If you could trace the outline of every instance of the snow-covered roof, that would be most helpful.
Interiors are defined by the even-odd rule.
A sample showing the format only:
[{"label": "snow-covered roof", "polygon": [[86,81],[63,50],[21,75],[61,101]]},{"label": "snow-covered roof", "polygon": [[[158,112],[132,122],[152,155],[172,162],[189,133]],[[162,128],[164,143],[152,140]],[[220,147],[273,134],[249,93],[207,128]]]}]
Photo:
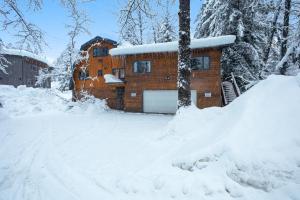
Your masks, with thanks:
[{"label": "snow-covered roof", "polygon": [[47,61],[46,57],[44,57],[40,55],[35,54],[25,50],[15,49],[2,48],[4,49],[2,50],[1,54],[12,55],[27,57],[37,60],[46,64],[49,65],[48,61]]},{"label": "snow-covered roof", "polygon": [[[139,54],[148,53],[169,52],[173,52],[178,51],[178,40],[173,42],[159,43],[149,44],[130,46],[129,46],[114,48],[109,51],[112,56],[120,55]],[[236,36],[232,35],[225,35],[227,36],[210,37],[198,39],[192,39],[190,45],[191,49],[197,49],[214,47],[225,46],[231,44],[235,42]]]},{"label": "snow-covered roof", "polygon": [[106,74],[104,75],[105,83],[123,83],[123,81],[111,74]]},{"label": "snow-covered roof", "polygon": [[96,37],[90,40],[83,44],[80,48],[80,50],[87,50],[92,44],[103,41],[108,42],[114,45],[117,45],[117,42],[108,38],[104,38],[99,36],[96,36]]}]

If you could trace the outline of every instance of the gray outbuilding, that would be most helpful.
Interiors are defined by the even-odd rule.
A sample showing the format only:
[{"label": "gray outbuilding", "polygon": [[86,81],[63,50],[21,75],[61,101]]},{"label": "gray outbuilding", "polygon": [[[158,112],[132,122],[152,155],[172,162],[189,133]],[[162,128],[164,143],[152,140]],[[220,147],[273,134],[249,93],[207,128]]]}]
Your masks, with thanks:
[{"label": "gray outbuilding", "polygon": [[46,79],[42,84],[36,85],[38,75],[40,70],[48,71],[50,69],[46,61],[33,53],[22,50],[10,49],[5,49],[1,54],[6,58],[9,63],[6,69],[6,73],[0,71],[0,85],[12,85],[16,87],[20,85],[25,85],[28,87],[38,87],[51,88],[51,82],[50,78]]}]

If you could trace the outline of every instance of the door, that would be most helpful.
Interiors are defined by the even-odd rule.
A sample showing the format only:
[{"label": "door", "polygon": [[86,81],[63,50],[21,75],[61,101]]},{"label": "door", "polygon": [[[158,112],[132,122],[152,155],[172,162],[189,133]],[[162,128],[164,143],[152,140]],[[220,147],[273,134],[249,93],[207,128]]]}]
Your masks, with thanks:
[{"label": "door", "polygon": [[117,95],[116,102],[116,109],[120,110],[124,110],[124,96],[125,88],[123,87],[117,87],[116,90]]},{"label": "door", "polygon": [[[144,90],[143,95],[143,111],[147,113],[175,113],[177,109],[178,90]],[[196,90],[192,90],[191,93],[192,101],[196,106],[197,104],[197,95]]]}]

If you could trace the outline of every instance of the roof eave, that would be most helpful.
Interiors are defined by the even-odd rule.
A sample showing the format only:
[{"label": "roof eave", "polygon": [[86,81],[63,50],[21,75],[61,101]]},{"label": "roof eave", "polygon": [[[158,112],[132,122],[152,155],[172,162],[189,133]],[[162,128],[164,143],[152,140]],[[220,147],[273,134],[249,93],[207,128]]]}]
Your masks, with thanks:
[{"label": "roof eave", "polygon": [[[173,51],[169,50],[171,51],[167,51],[153,52],[139,52],[135,53],[119,54],[113,54],[109,53],[113,56],[125,56],[130,55],[147,54],[164,53],[171,53],[178,52],[178,50],[171,50]],[[226,48],[232,45],[233,44],[235,43],[233,42],[234,43],[226,44],[213,46],[203,47],[195,48],[191,48],[191,50],[199,49],[203,50],[201,49],[215,49],[213,48],[221,50],[224,48]]]},{"label": "roof eave", "polygon": [[114,45],[115,46],[117,46],[118,43],[115,41],[107,38],[99,37],[101,36],[96,36],[96,37],[92,39],[81,45],[80,49],[82,52],[82,50],[86,51],[91,45],[99,41],[105,41],[110,43]]}]

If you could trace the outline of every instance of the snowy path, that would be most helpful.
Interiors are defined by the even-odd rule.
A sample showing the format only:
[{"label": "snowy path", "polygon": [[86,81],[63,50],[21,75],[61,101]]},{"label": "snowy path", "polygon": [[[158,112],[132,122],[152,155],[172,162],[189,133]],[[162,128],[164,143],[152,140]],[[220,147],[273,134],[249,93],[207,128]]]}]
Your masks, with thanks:
[{"label": "snowy path", "polygon": [[[10,199],[100,199],[111,197],[115,192],[112,188],[117,188],[120,181],[135,174],[144,169],[158,157],[167,148],[155,145],[156,141],[160,136],[161,130],[171,118],[172,116],[156,115],[128,114],[110,111],[91,117],[87,115],[61,114],[42,115],[19,117],[1,122],[0,135],[0,161],[0,186],[1,196]],[[55,195],[59,192],[59,198]]]}]

